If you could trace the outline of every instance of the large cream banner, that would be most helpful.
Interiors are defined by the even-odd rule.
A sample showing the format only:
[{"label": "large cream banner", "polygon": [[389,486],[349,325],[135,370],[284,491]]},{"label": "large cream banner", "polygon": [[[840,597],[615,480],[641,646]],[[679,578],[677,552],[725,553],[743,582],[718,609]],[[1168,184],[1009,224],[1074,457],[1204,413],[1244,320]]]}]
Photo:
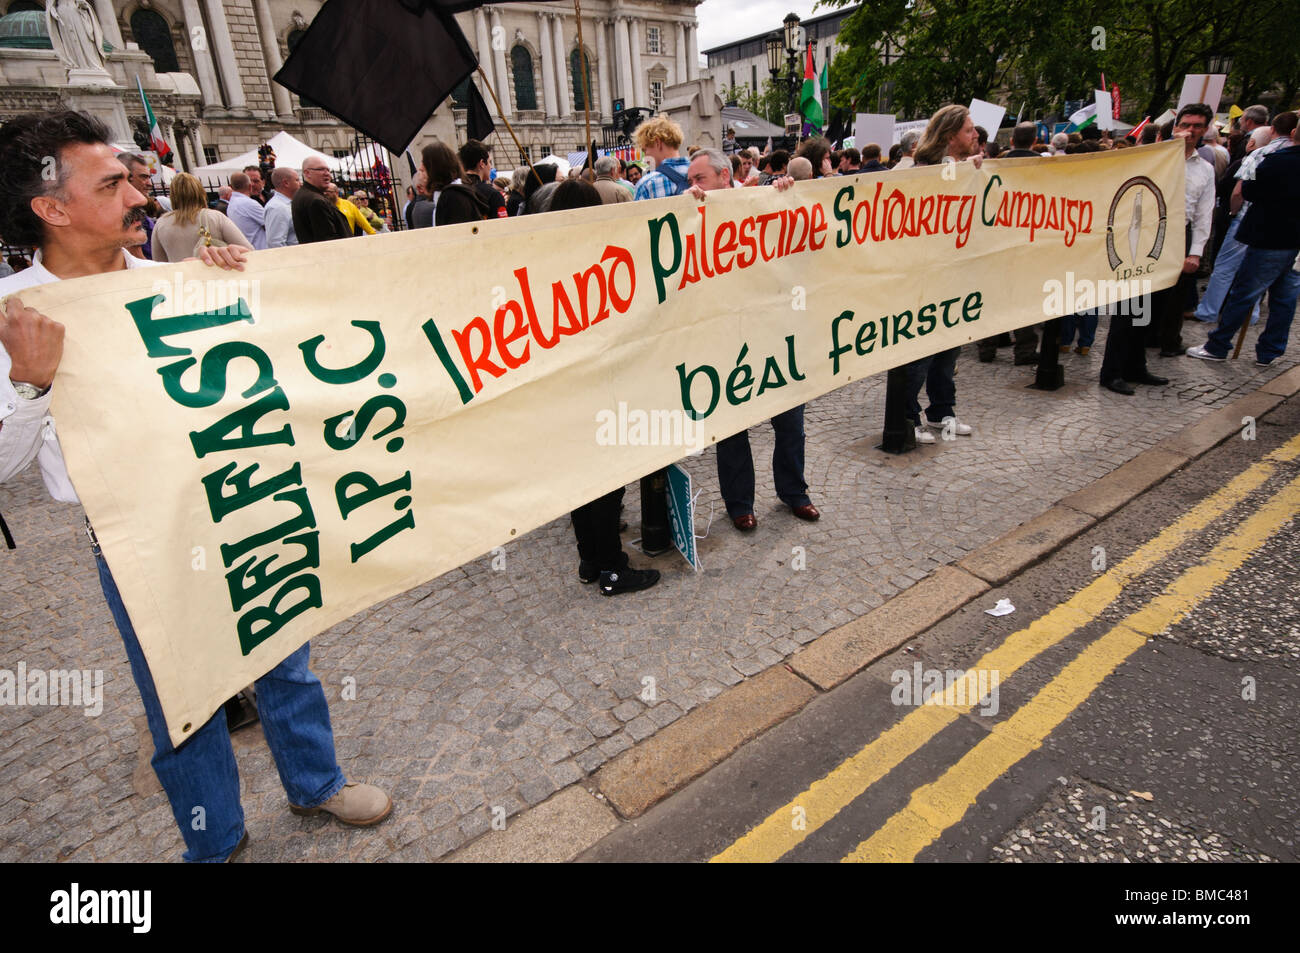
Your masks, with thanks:
[{"label": "large cream banner", "polygon": [[1183,155],[1180,143],[1088,156],[1010,160],[801,182],[785,192],[757,188],[455,226],[253,253],[244,272],[223,272],[192,262],[58,283],[23,292],[23,301],[67,325],[65,355],[56,382],[55,417],[66,460],[142,643],[175,743],[184,740],[229,697],[329,625],[449,570],[696,449],[866,375],[972,340],[1173,283],[1183,262]]}]

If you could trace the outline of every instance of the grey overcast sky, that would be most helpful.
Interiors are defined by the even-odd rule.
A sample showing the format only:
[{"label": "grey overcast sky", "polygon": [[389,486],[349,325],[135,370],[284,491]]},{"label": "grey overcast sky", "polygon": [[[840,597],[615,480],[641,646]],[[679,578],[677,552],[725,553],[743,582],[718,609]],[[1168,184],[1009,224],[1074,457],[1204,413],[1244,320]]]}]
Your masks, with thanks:
[{"label": "grey overcast sky", "polygon": [[[804,19],[814,15],[815,0],[704,0],[696,9],[699,31],[697,46],[701,54],[708,49],[763,32],[780,30],[785,16],[792,12]],[[817,15],[833,12],[836,8],[827,6],[816,11]]]}]

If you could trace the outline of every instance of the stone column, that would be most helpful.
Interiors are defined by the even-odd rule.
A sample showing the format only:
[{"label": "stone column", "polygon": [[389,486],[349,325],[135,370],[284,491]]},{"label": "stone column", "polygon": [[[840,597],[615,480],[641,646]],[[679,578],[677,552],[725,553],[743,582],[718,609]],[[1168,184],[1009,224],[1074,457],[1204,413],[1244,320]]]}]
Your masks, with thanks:
[{"label": "stone column", "polygon": [[607,21],[598,18],[594,23],[596,35],[598,66],[598,82],[600,102],[600,115],[603,122],[610,122],[612,115],[612,102],[606,31]]},{"label": "stone column", "polygon": [[189,123],[187,136],[190,143],[190,146],[195,158],[195,169],[207,164],[204,154],[199,122],[195,121]]},{"label": "stone column", "polygon": [[697,29],[695,24],[686,25],[687,45],[687,69],[686,80],[693,80],[699,78],[699,56],[697,46]]},{"label": "stone column", "polygon": [[106,41],[113,46],[114,51],[123,51],[125,46],[113,6],[112,0],[94,0],[94,7]]},{"label": "stone column", "polygon": [[616,18],[615,31],[615,38],[620,80],[620,97],[624,99],[625,108],[631,108],[637,105],[635,101],[636,97],[633,85],[633,77],[627,16],[620,15]]},{"label": "stone column", "polygon": [[233,110],[248,111],[237,62],[223,6],[222,0],[204,0],[211,29],[208,38],[210,48],[215,54],[228,99],[228,105]]},{"label": "stone column", "polygon": [[502,42],[499,47],[493,41],[493,61],[495,74],[497,94],[500,100],[503,117],[508,118],[512,115],[511,102],[511,93],[506,60],[504,38],[505,34],[501,24],[499,10],[493,6],[490,11],[492,30],[492,37],[502,36]]},{"label": "stone column", "polygon": [[630,22],[631,67],[633,78],[633,84],[631,97],[634,101],[631,105],[650,107],[650,103],[646,90],[646,77],[641,60],[642,42],[640,27],[641,17],[631,17]]},{"label": "stone column", "polygon": [[[203,30],[203,35],[207,35],[197,0],[180,0],[185,23],[185,34],[191,41],[188,45],[194,62],[203,102],[207,106],[220,107],[223,103],[210,51],[210,45],[205,43],[202,50],[195,49],[192,41],[196,28]],[[199,165],[203,164],[201,149],[197,154],[199,158]]]},{"label": "stone column", "polygon": [[553,55],[549,20],[550,14],[546,12],[536,12],[539,23],[539,39],[538,50],[539,66],[543,82],[544,103],[545,113],[548,118],[553,118],[557,116],[556,93],[552,69],[549,62]]},{"label": "stone column", "polygon": [[256,19],[275,111],[278,116],[286,118],[293,118],[293,111],[289,91],[275,81],[274,77],[283,64],[268,0],[254,0]]},{"label": "stone column", "polygon": [[685,25],[678,20],[675,24],[675,83],[685,82],[687,78],[687,65],[685,31]]},{"label": "stone column", "polygon": [[[489,84],[495,88],[495,82],[493,76],[493,66],[486,15],[484,7],[479,7],[474,10],[475,36],[476,55]],[[483,89],[482,92],[485,99],[490,99],[487,89]],[[477,79],[477,72],[473,74]]]},{"label": "stone column", "polygon": [[555,54],[555,68],[557,87],[557,95],[560,118],[568,118],[572,113],[567,76],[568,58],[566,54],[566,46],[563,34],[563,16],[559,14],[553,14],[553,21],[552,36]]}]

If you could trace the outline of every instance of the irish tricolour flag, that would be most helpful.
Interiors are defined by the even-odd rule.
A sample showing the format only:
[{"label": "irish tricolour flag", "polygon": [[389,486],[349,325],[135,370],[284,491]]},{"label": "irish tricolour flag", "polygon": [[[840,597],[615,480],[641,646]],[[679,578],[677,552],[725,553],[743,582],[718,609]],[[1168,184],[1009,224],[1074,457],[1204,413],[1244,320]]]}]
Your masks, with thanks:
[{"label": "irish tricolour flag", "polygon": [[171,153],[170,148],[162,135],[161,130],[137,74],[137,86],[141,97],[149,128],[151,145],[161,161],[165,160]]}]

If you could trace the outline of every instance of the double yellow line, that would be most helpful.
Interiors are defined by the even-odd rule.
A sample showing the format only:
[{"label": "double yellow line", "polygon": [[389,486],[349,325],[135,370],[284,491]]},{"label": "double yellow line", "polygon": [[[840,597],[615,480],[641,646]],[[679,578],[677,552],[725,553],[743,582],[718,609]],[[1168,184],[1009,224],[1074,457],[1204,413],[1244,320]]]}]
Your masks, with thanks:
[{"label": "double yellow line", "polygon": [[[1175,549],[1237,505],[1274,475],[1278,465],[1300,458],[1300,435],[1241,473],[1060,606],[1010,636],[970,667],[964,684],[951,684],[938,704],[920,706],[714,857],[711,862],[772,862],[786,854],[979,701],[976,672],[995,669],[1003,682],[1029,661],[1095,619],[1122,594],[1124,586],[1168,557]],[[916,789],[907,805],[844,860],[910,860],[961,818],[986,786],[1035,748],[1119,665],[1153,636],[1179,620],[1243,563],[1258,546],[1300,512],[1300,481],[1298,477],[1266,502],[1198,564],[1179,576],[1163,593],[1083,650],[1054,680],[933,783]],[[798,828],[791,822],[796,814],[805,820]]]}]

